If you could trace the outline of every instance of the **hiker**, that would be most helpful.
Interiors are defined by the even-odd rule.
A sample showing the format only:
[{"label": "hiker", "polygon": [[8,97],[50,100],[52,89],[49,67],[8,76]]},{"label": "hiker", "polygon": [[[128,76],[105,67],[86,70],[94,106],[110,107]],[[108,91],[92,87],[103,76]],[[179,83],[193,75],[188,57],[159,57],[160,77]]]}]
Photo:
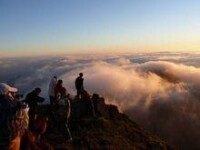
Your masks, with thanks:
[{"label": "hiker", "polygon": [[59,126],[60,124],[60,120],[58,120],[57,113],[59,110],[59,103],[61,103],[66,94],[65,95],[66,91],[66,88],[63,87],[63,82],[60,78],[57,82],[57,83],[54,89],[55,99],[55,107],[54,107],[50,109],[49,108],[48,114],[51,121],[52,119],[52,123],[48,126],[48,130],[49,129],[53,130],[55,127],[60,128]]},{"label": "hiker", "polygon": [[38,103],[40,103],[44,102],[45,99],[39,96],[40,92],[41,94],[41,89],[37,87],[38,88],[35,88],[32,92],[28,93],[25,99],[25,102],[29,105],[30,109],[29,111],[29,115],[30,123],[33,119],[34,120],[35,115],[38,114],[38,109],[37,111],[38,107]]},{"label": "hiker", "polygon": [[56,102],[56,106],[58,106],[58,102],[64,95],[65,97],[66,89],[64,86],[63,88],[63,80],[59,79],[54,89]]},{"label": "hiker", "polygon": [[20,145],[21,137],[24,133],[25,131],[28,127],[29,120],[28,116],[28,112],[29,108],[25,105],[15,99],[14,94],[18,91],[17,88],[12,87],[5,83],[0,83],[0,116],[1,120],[0,125],[1,123],[0,134],[0,140],[1,146],[0,144],[0,149],[18,150],[20,149]]},{"label": "hiker", "polygon": [[[63,82],[62,80],[58,80],[58,82],[55,88],[55,94],[57,98],[57,102],[61,103],[63,107],[58,107],[52,111],[51,111],[49,115],[50,115],[50,120],[52,120],[53,121],[51,125],[50,126],[51,131],[55,129],[56,128],[61,131],[62,135],[63,133],[64,138],[66,138],[68,142],[70,142],[72,141],[72,137],[69,126],[69,121],[71,113],[71,105],[70,100],[71,102],[70,94],[67,93],[66,88],[64,88],[62,84]],[[60,113],[63,108],[65,109],[65,115],[61,114]],[[65,123],[60,123],[63,121]],[[65,117],[60,117],[63,116]]]},{"label": "hiker", "polygon": [[16,111],[13,109],[16,105],[17,106],[18,101],[16,101],[14,97],[14,93],[15,93],[19,90],[16,88],[12,87],[5,83],[0,83],[0,94],[1,104],[2,108],[6,110],[7,111]]},{"label": "hiker", "polygon": [[69,123],[70,125],[71,110],[71,101],[70,94],[67,94],[66,90],[65,89],[64,94],[62,98],[65,102],[66,106],[66,112],[65,116],[66,115],[64,127],[64,131],[63,134],[65,138],[66,138],[68,142],[70,142],[74,139],[72,139],[72,135],[70,130],[70,126]]},{"label": "hiker", "polygon": [[55,75],[51,80],[49,86],[49,95],[50,103],[50,107],[53,108],[53,104],[54,106],[56,104],[55,91],[54,90],[57,83],[57,78]]},{"label": "hiker", "polygon": [[75,83],[75,87],[77,91],[77,93],[76,97],[79,99],[83,90],[84,90],[83,83],[84,79],[83,78],[83,73],[79,73],[79,76],[76,78]]},{"label": "hiker", "polygon": [[8,84],[4,83],[0,83],[0,127],[6,126],[5,125],[5,124],[7,117],[8,114],[11,113],[15,112],[17,109],[17,103],[14,99],[13,95],[12,94],[18,91],[18,89],[10,86]]}]

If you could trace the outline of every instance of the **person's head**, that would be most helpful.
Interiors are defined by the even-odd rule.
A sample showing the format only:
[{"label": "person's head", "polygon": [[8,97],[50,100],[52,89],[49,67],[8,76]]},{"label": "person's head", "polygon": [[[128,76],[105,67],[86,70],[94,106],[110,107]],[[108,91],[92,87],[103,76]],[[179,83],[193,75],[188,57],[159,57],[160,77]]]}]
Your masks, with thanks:
[{"label": "person's head", "polygon": [[13,93],[15,93],[19,90],[17,88],[13,87],[12,87],[9,85],[5,83],[0,83],[0,95],[13,95]]},{"label": "person's head", "polygon": [[60,78],[57,83],[58,85],[62,85],[63,83],[63,82]]},{"label": "person's head", "polygon": [[39,95],[41,91],[41,88],[40,89],[39,87],[35,88],[34,92],[35,91],[37,95]]},{"label": "person's head", "polygon": [[82,77],[83,75],[83,73],[79,73],[79,76]]}]

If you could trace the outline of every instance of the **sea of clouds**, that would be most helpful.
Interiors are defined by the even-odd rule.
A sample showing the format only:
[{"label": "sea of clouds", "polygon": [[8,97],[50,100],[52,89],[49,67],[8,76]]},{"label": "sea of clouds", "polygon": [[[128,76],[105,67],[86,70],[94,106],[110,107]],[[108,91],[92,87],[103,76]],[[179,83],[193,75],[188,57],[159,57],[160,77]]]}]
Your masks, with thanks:
[{"label": "sea of clouds", "polygon": [[200,149],[200,74],[200,54],[178,53],[172,53],[165,52],[161,53],[136,54],[132,55],[115,55],[109,56],[87,55],[78,56],[76,55],[57,57],[24,58],[0,58],[0,82],[5,82],[18,88],[21,94],[26,94],[36,87],[41,87],[42,91],[41,95],[46,97],[46,103],[48,103],[48,85],[52,77],[56,75],[59,79],[63,79],[64,85],[72,96],[76,93],[74,86],[74,81],[80,72],[84,72],[84,87],[90,94],[97,93],[104,97],[107,103],[115,104],[119,107],[120,111],[125,113],[132,119],[148,130],[158,135],[164,139],[182,149]]}]

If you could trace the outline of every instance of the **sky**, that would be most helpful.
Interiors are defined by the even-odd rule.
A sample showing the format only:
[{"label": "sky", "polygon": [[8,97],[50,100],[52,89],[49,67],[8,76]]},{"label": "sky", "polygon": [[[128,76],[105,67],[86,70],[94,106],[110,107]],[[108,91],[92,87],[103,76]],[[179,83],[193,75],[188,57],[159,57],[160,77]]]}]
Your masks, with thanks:
[{"label": "sky", "polygon": [[200,51],[200,1],[198,0],[0,0],[0,56],[27,56],[48,55],[94,53],[120,53],[124,52],[131,53],[145,52],[166,51],[181,51],[185,52]]}]

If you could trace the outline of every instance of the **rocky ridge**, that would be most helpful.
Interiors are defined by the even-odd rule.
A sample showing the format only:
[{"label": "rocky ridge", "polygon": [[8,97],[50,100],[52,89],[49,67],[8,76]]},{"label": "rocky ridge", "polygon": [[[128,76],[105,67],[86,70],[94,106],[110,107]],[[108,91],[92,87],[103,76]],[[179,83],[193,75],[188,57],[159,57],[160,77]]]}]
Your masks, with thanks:
[{"label": "rocky ridge", "polygon": [[[68,123],[68,126],[71,132],[73,139],[72,141],[69,141],[69,135],[67,131],[65,122],[66,118],[66,105],[59,106],[54,114],[49,115],[49,126],[47,132],[44,134],[42,139],[46,142],[50,143],[55,149],[60,150],[75,150],[94,149],[105,150],[109,149],[114,150],[128,149],[139,150],[169,150],[176,149],[155,135],[148,132],[142,128],[136,123],[128,118],[125,114],[119,112],[117,106],[105,104],[105,100],[101,97],[96,97],[98,98],[92,100],[88,99],[79,100],[75,100],[71,102],[71,117]],[[41,113],[49,113],[49,109],[47,105],[41,105],[40,108]]]}]

